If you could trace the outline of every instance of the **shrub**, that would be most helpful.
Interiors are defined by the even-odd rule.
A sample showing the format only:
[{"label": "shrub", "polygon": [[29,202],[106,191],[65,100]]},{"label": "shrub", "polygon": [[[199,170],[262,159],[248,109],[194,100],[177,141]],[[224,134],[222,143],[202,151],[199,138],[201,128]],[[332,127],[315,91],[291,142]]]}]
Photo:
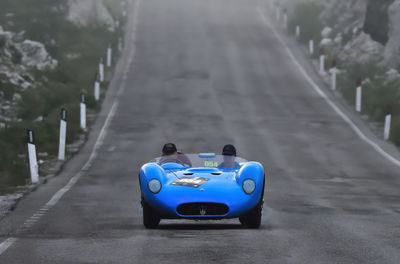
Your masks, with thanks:
[{"label": "shrub", "polygon": [[384,69],[378,66],[377,62],[373,60],[363,63],[357,62],[349,63],[343,66],[345,71],[344,73],[339,75],[338,83],[344,98],[348,101],[350,105],[354,105],[355,103],[356,84],[359,79],[364,80],[362,87],[363,87],[362,100],[362,112],[368,115],[370,120],[378,122],[383,122],[386,114],[386,110],[390,107],[394,116],[393,123],[393,129],[391,135],[392,140],[398,145],[400,142],[400,119],[395,117],[400,114],[400,80],[396,80],[389,82],[386,81]]},{"label": "shrub", "polygon": [[302,43],[308,43],[309,40],[314,39],[315,43],[319,43],[321,39],[321,32],[324,26],[320,19],[320,15],[323,10],[324,6],[318,1],[309,0],[304,2],[297,4],[292,14],[289,16],[288,27],[289,31],[294,33],[297,25],[301,26],[301,32],[299,40]]}]

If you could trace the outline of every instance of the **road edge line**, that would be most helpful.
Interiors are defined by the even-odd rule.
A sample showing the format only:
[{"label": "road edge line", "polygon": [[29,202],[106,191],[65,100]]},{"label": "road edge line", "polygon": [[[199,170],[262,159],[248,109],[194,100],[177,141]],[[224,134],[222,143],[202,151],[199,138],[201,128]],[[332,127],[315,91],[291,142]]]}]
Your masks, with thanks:
[{"label": "road edge line", "polygon": [[[82,175],[82,171],[88,170],[97,156],[99,148],[102,146],[105,137],[107,133],[107,130],[114,116],[119,104],[118,100],[124,90],[126,86],[126,80],[118,87],[117,94],[114,98],[112,106],[102,127],[99,134],[93,147],[90,155],[87,161],[81,169],[69,180],[67,184],[57,191],[45,205],[46,211],[57,204],[60,199],[73,187]],[[135,55],[136,47],[135,48],[136,34],[136,29],[138,22],[138,11],[142,0],[136,0],[135,3],[133,16],[133,34],[132,39],[133,47],[130,54],[130,58],[128,60],[128,66],[130,65]],[[15,237],[9,237],[0,244],[0,256],[10,247],[19,239]],[[126,76],[128,69],[128,67],[124,73]],[[43,213],[41,217],[44,215]]]},{"label": "road edge line", "polygon": [[267,27],[271,28],[271,29],[275,36],[282,44],[290,58],[305,78],[311,85],[314,90],[320,95],[335,112],[346,122],[359,137],[361,139],[369,145],[385,158],[400,168],[400,161],[388,153],[384,150],[376,143],[372,140],[368,138],[354,122],[340,109],[312,79],[295,57],[290,49],[286,43],[277,32],[271,25],[265,16],[260,7],[256,9]]}]

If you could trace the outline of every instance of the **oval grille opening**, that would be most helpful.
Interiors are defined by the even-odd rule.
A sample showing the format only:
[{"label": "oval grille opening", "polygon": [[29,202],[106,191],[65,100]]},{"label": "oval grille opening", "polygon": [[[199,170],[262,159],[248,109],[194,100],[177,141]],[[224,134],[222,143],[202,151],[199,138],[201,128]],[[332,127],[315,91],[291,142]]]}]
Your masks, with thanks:
[{"label": "oval grille opening", "polygon": [[213,216],[219,216],[227,214],[229,211],[229,209],[227,205],[219,203],[186,203],[178,206],[177,211],[179,214],[183,215],[187,215],[206,216],[208,215]]}]

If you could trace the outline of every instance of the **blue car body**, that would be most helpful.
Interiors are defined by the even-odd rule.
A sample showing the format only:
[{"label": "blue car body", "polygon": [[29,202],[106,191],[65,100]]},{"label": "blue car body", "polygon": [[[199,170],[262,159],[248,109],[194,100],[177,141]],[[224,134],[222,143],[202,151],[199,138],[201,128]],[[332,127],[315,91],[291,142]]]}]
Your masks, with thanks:
[{"label": "blue car body", "polygon": [[[243,162],[236,168],[189,166],[171,162],[160,164],[156,162],[151,162],[142,166],[139,177],[141,190],[142,199],[164,219],[174,219],[178,218],[191,219],[208,219],[237,218],[245,214],[262,202],[265,183],[263,166],[257,162]],[[255,190],[249,194],[244,191],[243,182],[247,179],[252,179],[255,183]],[[158,179],[161,183],[161,189],[156,193],[149,191],[149,182],[153,179]]]}]

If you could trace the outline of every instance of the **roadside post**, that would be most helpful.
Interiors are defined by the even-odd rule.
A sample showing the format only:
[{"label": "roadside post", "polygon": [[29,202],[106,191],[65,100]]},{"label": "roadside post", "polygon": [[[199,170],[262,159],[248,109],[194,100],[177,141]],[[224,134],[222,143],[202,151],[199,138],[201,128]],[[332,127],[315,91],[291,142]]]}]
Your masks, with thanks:
[{"label": "roadside post", "polygon": [[320,52],[320,74],[324,74],[325,72],[325,57],[323,49],[321,49]]},{"label": "roadside post", "polygon": [[67,110],[63,108],[61,110],[60,128],[59,147],[58,160],[65,160],[66,139],[67,120]]},{"label": "roadside post", "polygon": [[284,17],[283,15],[284,28],[287,29],[288,22],[288,18],[287,11],[288,10],[284,9]]},{"label": "roadside post", "polygon": [[110,43],[107,49],[107,67],[111,67],[112,59],[112,50],[111,45]]},{"label": "roadside post", "polygon": [[384,129],[384,140],[388,141],[390,137],[391,123],[392,111],[390,105],[386,110],[385,122]]},{"label": "roadside post", "polygon": [[31,178],[31,182],[35,184],[39,182],[38,163],[37,161],[36,148],[34,140],[34,132],[31,130],[27,130],[27,139],[28,151],[30,172]]},{"label": "roadside post", "polygon": [[357,83],[356,94],[356,110],[357,112],[361,112],[362,106],[362,82],[360,79]]},{"label": "roadside post", "polygon": [[301,30],[299,25],[297,25],[296,28],[295,34],[297,39],[300,37],[300,30]]},{"label": "roadside post", "polygon": [[83,93],[81,93],[81,97],[80,110],[80,125],[81,129],[86,130],[86,111],[85,94]]},{"label": "roadside post", "polygon": [[100,77],[98,73],[97,72],[95,76],[94,89],[94,95],[95,101],[99,101],[100,97]]},{"label": "roadside post", "polygon": [[100,82],[104,82],[104,68],[103,57],[100,57],[99,68]]},{"label": "roadside post", "polygon": [[309,52],[311,56],[314,54],[314,40],[310,40],[309,43]]},{"label": "roadside post", "polygon": [[270,0],[269,3],[269,7],[272,11],[273,9],[273,8],[275,4],[276,3],[272,0]]},{"label": "roadside post", "polygon": [[121,52],[123,48],[122,38],[120,37],[119,36],[118,43],[118,48],[119,52]]},{"label": "roadside post", "polygon": [[123,18],[124,17],[126,17],[127,13],[126,8],[127,10],[127,2],[125,1],[123,1],[121,5],[121,10]]},{"label": "roadside post", "polygon": [[332,90],[336,90],[336,86],[337,72],[337,68],[335,59],[332,63],[331,74],[331,86]]},{"label": "roadside post", "polygon": [[276,19],[279,23],[280,19],[280,9],[279,5],[277,5],[276,10]]}]

